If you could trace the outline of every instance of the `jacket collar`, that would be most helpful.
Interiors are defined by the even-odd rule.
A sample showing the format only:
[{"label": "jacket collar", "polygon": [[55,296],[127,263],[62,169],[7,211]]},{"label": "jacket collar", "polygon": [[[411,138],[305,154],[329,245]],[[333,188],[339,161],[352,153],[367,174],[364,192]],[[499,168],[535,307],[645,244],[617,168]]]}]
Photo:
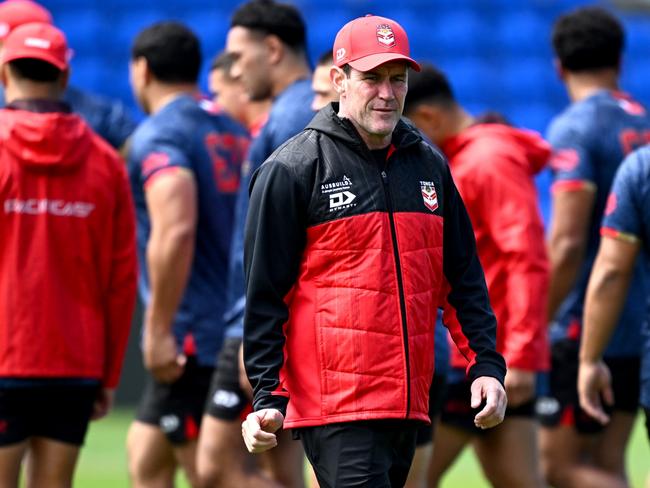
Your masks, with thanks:
[{"label": "jacket collar", "polygon": [[[319,111],[306,128],[311,129],[324,133],[333,138],[340,140],[346,144],[362,152],[368,151],[367,147],[357,130],[350,120],[346,118],[342,118],[338,116],[339,103],[333,102],[328,105]],[[404,118],[401,118],[393,132],[391,143],[397,151],[422,141],[422,137],[414,126]]]}]

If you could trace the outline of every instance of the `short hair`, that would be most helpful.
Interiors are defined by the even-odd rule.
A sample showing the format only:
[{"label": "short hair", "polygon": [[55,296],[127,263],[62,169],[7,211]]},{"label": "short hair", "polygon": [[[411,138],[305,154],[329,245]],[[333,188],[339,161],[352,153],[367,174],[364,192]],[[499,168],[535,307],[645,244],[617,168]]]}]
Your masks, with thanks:
[{"label": "short hair", "polygon": [[233,64],[233,57],[227,51],[222,51],[215,56],[212,61],[210,65],[210,71],[218,70],[224,73],[226,77],[231,78],[230,73],[231,68]]},{"label": "short hair", "polygon": [[404,112],[407,113],[413,110],[419,105],[424,103],[440,105],[445,107],[449,107],[456,104],[456,100],[451,86],[447,78],[442,71],[427,63],[421,63],[421,72],[411,71],[409,74],[408,85],[408,89],[405,101]]},{"label": "short hair", "polygon": [[145,58],[149,68],[156,78],[162,82],[171,83],[197,83],[201,62],[201,50],[198,38],[189,28],[179,22],[165,21],[156,23],[140,32],[134,42],[132,49],[132,59]]},{"label": "short hair", "polygon": [[303,19],[298,9],[292,5],[276,2],[272,0],[252,0],[240,6],[235,12],[231,20],[231,27],[239,26],[260,32],[265,35],[275,35],[295,52],[306,53],[306,27]]},{"label": "short hair", "polygon": [[317,68],[319,66],[329,66],[334,64],[333,58],[331,50],[324,52],[318,59],[316,64]]},{"label": "short hair", "polygon": [[8,63],[12,72],[17,78],[43,83],[52,83],[56,81],[60,78],[62,71],[55,66],[45,61],[29,58],[22,58],[11,61]]},{"label": "short hair", "polygon": [[613,15],[604,9],[597,7],[585,7],[561,16],[555,23],[552,34],[552,42],[556,55],[565,69],[577,72],[619,67],[623,48],[625,43],[625,33],[620,21]]}]

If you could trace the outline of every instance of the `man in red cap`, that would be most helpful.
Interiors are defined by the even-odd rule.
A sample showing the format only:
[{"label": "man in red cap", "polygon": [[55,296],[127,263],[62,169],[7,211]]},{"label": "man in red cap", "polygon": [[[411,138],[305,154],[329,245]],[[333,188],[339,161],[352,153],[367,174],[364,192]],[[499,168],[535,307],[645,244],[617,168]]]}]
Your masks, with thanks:
[{"label": "man in red cap", "polygon": [[260,453],[277,445],[275,432],[281,427],[293,429],[304,445],[321,487],[373,486],[377,488],[403,486],[411,463],[418,427],[429,422],[428,401],[434,361],[434,328],[438,307],[445,307],[445,323],[470,364],[466,370],[471,381],[471,405],[478,409],[474,424],[485,429],[502,422],[506,404],[504,387],[505,362],[495,349],[496,323],[489,300],[469,218],[442,155],[423,140],[418,131],[401,118],[407,87],[409,67],[419,71],[419,66],[410,56],[407,36],[401,25],[390,19],[369,15],[344,25],[334,43],[331,77],[341,100],[320,111],[305,130],[274,152],[253,176],[245,239],[247,298],[244,326],[244,356],[247,373],[254,388],[254,410],[241,426],[248,450]]},{"label": "man in red cap", "polygon": [[61,99],[69,78],[68,50],[63,33],[47,23],[31,23],[15,28],[6,39],[2,50],[0,74],[8,105],[0,111],[0,236],[0,373],[0,487],[17,487],[22,459],[29,457],[26,486],[71,487],[75,465],[90,419],[103,417],[109,410],[120,374],[135,300],[136,274],[135,219],[126,169],[116,152],[90,129]]},{"label": "man in red cap", "polygon": [[[118,149],[126,149],[126,141],[135,128],[135,123],[127,108],[118,100],[108,99],[72,86],[68,86],[63,96],[63,100],[71,106],[74,112],[80,114],[93,130],[113,146]],[[7,0],[0,3],[0,46],[12,30],[24,24],[37,22],[53,24],[52,16],[48,10],[39,4],[30,0]],[[4,106],[4,96],[0,87],[0,106]]]}]

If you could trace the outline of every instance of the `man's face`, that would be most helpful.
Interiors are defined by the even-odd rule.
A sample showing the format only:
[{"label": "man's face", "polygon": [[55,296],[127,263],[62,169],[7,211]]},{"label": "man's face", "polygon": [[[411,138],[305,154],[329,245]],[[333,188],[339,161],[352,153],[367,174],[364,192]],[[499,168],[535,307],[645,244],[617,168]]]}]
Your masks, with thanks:
[{"label": "man's face", "polygon": [[339,96],[330,78],[330,74],[331,66],[321,66],[317,66],[313,74],[312,81],[312,89],[314,92],[314,98],[311,108],[316,112],[331,102],[338,100]]},{"label": "man's face", "polygon": [[241,80],[247,93],[252,101],[263,100],[272,97],[272,87],[269,74],[270,68],[268,61],[268,51],[265,36],[255,31],[239,26],[235,26],[230,29],[227,36],[226,51],[232,58],[231,76],[237,80]]},{"label": "man's face", "polygon": [[407,91],[407,66],[405,62],[393,61],[379,66],[371,71],[363,72],[352,69],[349,77],[345,77],[342,81],[341,102],[345,107],[343,115],[350,118],[360,132],[363,138],[372,141],[381,141],[391,135],[401,116]]},{"label": "man's face", "polygon": [[242,123],[246,123],[244,111],[244,106],[248,101],[248,97],[241,82],[227,77],[221,69],[216,69],[210,72],[208,82],[210,91],[213,95],[213,100],[227,113]]}]

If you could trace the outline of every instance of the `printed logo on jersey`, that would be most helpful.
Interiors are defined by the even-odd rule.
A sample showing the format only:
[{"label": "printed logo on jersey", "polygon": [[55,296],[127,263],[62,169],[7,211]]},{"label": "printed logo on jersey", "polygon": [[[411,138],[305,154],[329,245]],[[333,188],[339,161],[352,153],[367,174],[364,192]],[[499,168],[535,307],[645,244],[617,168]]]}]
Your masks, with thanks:
[{"label": "printed logo on jersey", "polygon": [[436,190],[433,182],[424,181],[420,181],[421,187],[421,191],[425,207],[429,209],[432,213],[438,208],[438,200]]},{"label": "printed logo on jersey", "polygon": [[641,116],[645,115],[646,111],[644,107],[639,103],[634,100],[627,95],[623,93],[618,92],[614,92],[613,97],[617,100],[619,107],[629,114],[635,116]]},{"label": "printed logo on jersey", "polygon": [[386,47],[394,47],[396,44],[394,33],[391,26],[388,24],[379,24],[376,29],[376,33],[377,39],[379,43]]},{"label": "printed logo on jersey", "polygon": [[576,149],[569,148],[567,149],[560,149],[553,152],[549,163],[551,168],[556,171],[561,171],[568,172],[573,170],[579,165],[579,155]]},{"label": "printed logo on jersey", "polygon": [[536,412],[539,416],[553,416],[560,412],[561,407],[559,402],[557,399],[550,397],[541,397],[537,402],[535,406]]},{"label": "printed logo on jersey", "polygon": [[94,209],[95,205],[89,202],[56,200],[42,199],[28,199],[24,200],[18,199],[9,199],[4,201],[4,214],[14,213],[19,214],[36,215],[47,214],[59,217],[66,217],[87,218]]},{"label": "printed logo on jersey", "polygon": [[613,214],[617,207],[617,197],[615,193],[611,192],[607,200],[606,206],[604,214],[606,216]]},{"label": "printed logo on jersey", "polygon": [[329,208],[330,212],[337,210],[342,210],[356,206],[356,203],[353,203],[356,198],[356,195],[350,191],[353,182],[344,174],[342,180],[334,182],[321,184],[321,192],[329,196]]}]

